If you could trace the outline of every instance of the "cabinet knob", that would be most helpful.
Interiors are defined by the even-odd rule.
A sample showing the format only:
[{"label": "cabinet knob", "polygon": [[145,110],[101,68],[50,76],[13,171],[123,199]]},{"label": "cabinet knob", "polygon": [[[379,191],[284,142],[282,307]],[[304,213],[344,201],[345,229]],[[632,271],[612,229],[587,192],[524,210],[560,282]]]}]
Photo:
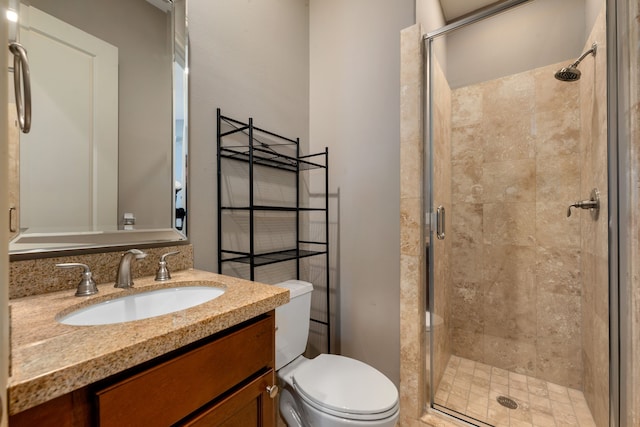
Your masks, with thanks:
[{"label": "cabinet knob", "polygon": [[272,398],[272,399],[276,397],[279,391],[279,389],[277,385],[273,385],[271,386],[267,386],[266,389],[267,393],[268,393],[270,398]]}]

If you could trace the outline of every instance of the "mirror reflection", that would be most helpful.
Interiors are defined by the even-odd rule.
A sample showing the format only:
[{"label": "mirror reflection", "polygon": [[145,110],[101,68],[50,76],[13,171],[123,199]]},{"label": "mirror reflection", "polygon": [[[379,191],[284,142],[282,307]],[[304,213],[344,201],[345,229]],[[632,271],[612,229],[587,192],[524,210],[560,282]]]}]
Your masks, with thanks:
[{"label": "mirror reflection", "polygon": [[15,253],[83,247],[186,239],[186,161],[187,157],[186,124],[186,17],[184,1],[146,0],[112,0],[108,2],[93,0],[30,0],[21,2],[18,39],[28,52],[31,77],[33,111],[31,132],[10,137],[15,144],[12,150],[16,160],[13,227],[17,233],[10,245],[10,252]]}]

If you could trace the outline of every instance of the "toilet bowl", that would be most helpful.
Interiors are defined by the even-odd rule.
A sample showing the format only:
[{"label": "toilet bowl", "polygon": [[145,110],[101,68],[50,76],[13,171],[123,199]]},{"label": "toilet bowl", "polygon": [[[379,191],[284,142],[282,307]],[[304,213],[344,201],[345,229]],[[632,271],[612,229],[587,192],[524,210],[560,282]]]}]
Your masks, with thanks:
[{"label": "toilet bowl", "polygon": [[322,354],[313,359],[308,359],[301,355],[305,350],[308,337],[312,284],[297,280],[291,280],[276,285],[290,289],[290,302],[276,309],[276,367],[278,379],[283,387],[279,407],[281,415],[289,427],[340,427],[345,426],[356,427],[391,427],[396,424],[399,414],[399,402],[397,388],[387,377],[374,368],[358,360],[338,355]]}]

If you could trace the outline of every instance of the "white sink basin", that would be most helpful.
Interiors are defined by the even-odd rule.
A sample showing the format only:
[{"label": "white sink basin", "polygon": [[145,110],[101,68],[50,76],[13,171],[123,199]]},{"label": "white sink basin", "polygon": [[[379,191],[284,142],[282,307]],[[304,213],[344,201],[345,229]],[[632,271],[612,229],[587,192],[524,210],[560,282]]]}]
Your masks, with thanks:
[{"label": "white sink basin", "polygon": [[101,325],[127,322],[149,318],[190,308],[221,296],[226,289],[203,286],[186,286],[154,290],[116,298],[79,309],[58,319],[59,323],[78,326]]}]

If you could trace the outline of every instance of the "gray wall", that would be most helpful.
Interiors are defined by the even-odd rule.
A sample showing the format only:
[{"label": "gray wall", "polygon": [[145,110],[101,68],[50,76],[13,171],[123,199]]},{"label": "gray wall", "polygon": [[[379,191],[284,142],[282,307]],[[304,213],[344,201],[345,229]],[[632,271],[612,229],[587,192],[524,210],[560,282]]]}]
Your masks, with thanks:
[{"label": "gray wall", "polygon": [[312,0],[310,4],[310,120],[311,151],[317,151],[328,145],[330,157],[330,193],[339,194],[339,201],[332,197],[331,202],[339,207],[339,236],[332,243],[331,251],[338,254],[340,337],[341,353],[364,361],[379,369],[395,382],[399,383],[399,276],[400,241],[399,228],[399,202],[400,176],[399,172],[400,30],[414,23],[414,1],[408,0],[390,2],[385,0]]},{"label": "gray wall", "polygon": [[318,1],[305,2],[289,0],[255,2],[231,0],[217,1],[193,0],[189,3],[190,59],[190,234],[194,247],[196,268],[216,271],[215,109],[220,106],[226,115],[257,118],[262,126],[287,135],[299,135],[304,142],[310,134],[311,146],[304,151],[317,152],[329,145],[331,193],[340,192],[340,225],[339,246],[330,248],[338,255],[341,353],[369,362],[398,383],[399,372],[399,30],[414,23],[414,5],[412,0],[391,3],[382,0]]},{"label": "gray wall", "polygon": [[[463,31],[456,31],[447,36],[447,63],[446,67],[447,79],[452,89],[513,74],[566,60],[568,58],[577,58],[581,53],[587,36],[585,22],[593,19],[585,10],[585,0],[535,0],[501,14],[499,26],[490,19],[465,27]],[[527,52],[527,56],[520,53]]]},{"label": "gray wall", "polygon": [[[438,58],[448,76],[448,81],[453,88],[488,80],[577,57],[581,54],[581,50],[601,8],[601,0],[568,0],[560,2],[555,0],[536,0],[509,11],[501,18],[505,24],[495,25],[489,20],[472,26],[457,32],[448,37],[440,37],[436,46]],[[445,22],[439,0],[416,0],[416,12],[417,22],[421,24],[423,34],[444,26]],[[494,56],[492,52],[513,52],[507,61]],[[529,56],[517,54],[522,51],[529,52]]]},{"label": "gray wall", "polygon": [[308,85],[309,73],[308,48],[308,3],[300,0],[265,0],[258,2],[247,0],[220,0],[213,2],[205,0],[191,0],[188,4],[190,43],[190,137],[189,236],[194,245],[195,267],[216,272],[217,266],[216,145],[216,108],[221,108],[224,115],[244,120],[252,116],[257,126],[291,137],[300,137],[303,142],[308,141],[309,111]]},{"label": "gray wall", "polygon": [[442,8],[439,0],[416,0],[416,21],[421,24],[422,33],[427,33],[443,26],[446,24]]},{"label": "gray wall", "polygon": [[[593,27],[600,12],[603,4],[602,0],[584,0],[585,4],[585,27],[586,31],[590,31]],[[589,34],[585,34],[585,37]]]}]

